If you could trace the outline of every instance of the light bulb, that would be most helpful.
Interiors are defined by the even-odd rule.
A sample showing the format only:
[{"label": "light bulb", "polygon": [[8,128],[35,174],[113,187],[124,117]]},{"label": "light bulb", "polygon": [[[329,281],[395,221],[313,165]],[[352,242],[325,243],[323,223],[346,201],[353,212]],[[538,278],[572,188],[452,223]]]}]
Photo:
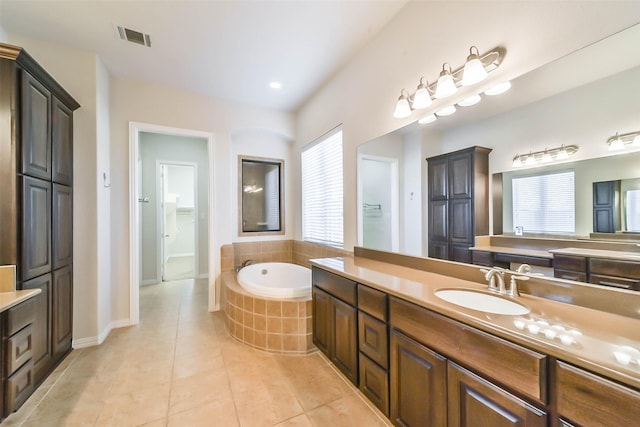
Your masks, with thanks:
[{"label": "light bulb", "polygon": [[485,79],[488,75],[486,70],[479,57],[477,48],[473,45],[470,49],[470,54],[467,58],[467,62],[465,64],[463,73],[463,77],[461,81],[461,85],[465,86],[469,86],[479,82]]},{"label": "light bulb", "polygon": [[609,151],[616,151],[621,150],[625,148],[625,144],[621,138],[616,134],[616,135],[609,143]]},{"label": "light bulb", "polygon": [[521,159],[520,156],[516,156],[513,161],[512,167],[521,167],[522,165]]},{"label": "light bulb", "polygon": [[438,79],[435,93],[434,97],[439,99],[447,97],[453,95],[457,90],[454,79],[451,73],[449,65],[449,70],[446,69],[447,63],[445,63]]},{"label": "light bulb", "polygon": [[536,164],[536,160],[534,156],[533,155],[529,155],[526,159],[525,164],[529,166],[532,165]]},{"label": "light bulb", "polygon": [[482,98],[477,94],[470,97],[466,98],[458,103],[459,106],[461,106],[465,107],[474,105],[480,102]]},{"label": "light bulb", "polygon": [[548,151],[545,150],[542,156],[541,161],[543,163],[547,163],[552,161],[552,159]]},{"label": "light bulb", "polygon": [[429,114],[419,119],[418,122],[420,124],[426,124],[431,123],[437,120],[437,117],[433,114]]},{"label": "light bulb", "polygon": [[508,80],[504,82],[500,83],[488,89],[484,92],[486,95],[493,96],[501,94],[507,91],[511,88],[511,84]]},{"label": "light bulb", "polygon": [[640,134],[637,134],[634,138],[632,143],[631,146],[634,147],[640,147]]},{"label": "light bulb", "polygon": [[564,147],[562,145],[556,156],[556,159],[561,160],[566,159],[570,156]]},{"label": "light bulb", "polygon": [[422,79],[421,80],[413,97],[412,108],[415,109],[423,109],[431,105],[432,101],[431,96],[428,89],[428,85],[424,83]]},{"label": "light bulb", "polygon": [[402,91],[401,94],[397,101],[395,109],[393,115],[394,118],[405,118],[410,116],[411,112],[411,108],[407,98]]},{"label": "light bulb", "polygon": [[435,113],[438,116],[448,116],[453,114],[457,111],[456,110],[455,106],[452,105],[452,106],[445,107]]}]

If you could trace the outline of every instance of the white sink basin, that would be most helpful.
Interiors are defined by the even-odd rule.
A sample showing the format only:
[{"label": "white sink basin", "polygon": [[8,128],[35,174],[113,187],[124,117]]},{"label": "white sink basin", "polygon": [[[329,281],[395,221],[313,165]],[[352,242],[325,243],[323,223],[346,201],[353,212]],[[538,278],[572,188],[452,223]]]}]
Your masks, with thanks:
[{"label": "white sink basin", "polygon": [[531,312],[528,308],[518,303],[503,297],[476,290],[468,289],[441,289],[434,292],[436,296],[446,301],[466,308],[489,313],[507,315],[523,315]]}]

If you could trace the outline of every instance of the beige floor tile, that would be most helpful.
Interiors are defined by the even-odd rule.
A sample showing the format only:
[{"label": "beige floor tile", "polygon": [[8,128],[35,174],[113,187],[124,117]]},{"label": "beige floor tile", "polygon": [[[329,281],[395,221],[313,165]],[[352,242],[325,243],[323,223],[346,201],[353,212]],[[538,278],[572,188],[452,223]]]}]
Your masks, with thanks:
[{"label": "beige floor tile", "polygon": [[199,374],[206,374],[213,370],[224,369],[224,361],[220,353],[216,354],[211,354],[198,352],[181,355],[177,355],[173,367],[173,378],[174,380]]},{"label": "beige floor tile", "polygon": [[170,427],[182,427],[186,426],[193,427],[231,427],[240,426],[236,412],[234,403],[232,399],[228,397],[227,398],[213,401],[206,403],[186,411],[175,414],[170,417],[167,425]]},{"label": "beige floor tile", "polygon": [[211,370],[204,374],[199,374],[173,381],[171,388],[169,414],[175,414],[211,401],[229,398],[231,394],[228,377],[223,367],[216,370]]},{"label": "beige floor tile", "polygon": [[390,426],[391,424],[384,421],[373,412],[362,400],[357,394],[352,394],[307,412],[307,415],[314,426],[348,427],[359,426],[365,426],[369,427],[378,426]]},{"label": "beige floor tile", "polygon": [[129,426],[137,426],[164,418],[167,414],[168,408],[170,388],[170,384],[158,385],[126,393],[108,397],[105,401],[95,426],[116,426],[120,427]]},{"label": "beige floor tile", "polygon": [[294,417],[275,425],[274,427],[313,427],[313,425],[309,419],[305,414],[301,414],[301,415]]}]

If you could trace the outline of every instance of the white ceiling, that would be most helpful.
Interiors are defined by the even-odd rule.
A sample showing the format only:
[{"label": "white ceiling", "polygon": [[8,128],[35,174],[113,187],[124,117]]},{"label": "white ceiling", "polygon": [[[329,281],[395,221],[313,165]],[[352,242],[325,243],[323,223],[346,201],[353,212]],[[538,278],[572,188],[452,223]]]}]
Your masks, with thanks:
[{"label": "white ceiling", "polygon": [[[42,39],[97,53],[112,75],[154,82],[239,102],[293,112],[375,35],[405,4],[407,0],[338,1],[334,0],[250,1],[228,0],[119,1],[0,0],[0,24],[7,33]],[[114,24],[151,34],[152,47],[148,48],[119,40],[115,35]],[[271,90],[267,85],[274,80],[280,81],[284,87],[278,91]]]}]

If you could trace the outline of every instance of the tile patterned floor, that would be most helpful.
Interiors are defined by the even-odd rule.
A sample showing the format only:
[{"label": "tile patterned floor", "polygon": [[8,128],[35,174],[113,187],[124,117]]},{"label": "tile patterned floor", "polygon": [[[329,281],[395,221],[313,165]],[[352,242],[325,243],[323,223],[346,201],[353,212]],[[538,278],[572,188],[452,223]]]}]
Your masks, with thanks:
[{"label": "tile patterned floor", "polygon": [[73,351],[22,407],[3,422],[1,426],[150,426],[221,426],[226,427],[293,426],[380,426],[389,425],[364,399],[357,389],[341,377],[319,353],[303,356],[272,355],[245,346],[232,339],[225,330],[222,313],[207,313],[207,291],[205,281],[183,280],[141,288],[141,322],[138,326],[113,330],[103,345]]}]

